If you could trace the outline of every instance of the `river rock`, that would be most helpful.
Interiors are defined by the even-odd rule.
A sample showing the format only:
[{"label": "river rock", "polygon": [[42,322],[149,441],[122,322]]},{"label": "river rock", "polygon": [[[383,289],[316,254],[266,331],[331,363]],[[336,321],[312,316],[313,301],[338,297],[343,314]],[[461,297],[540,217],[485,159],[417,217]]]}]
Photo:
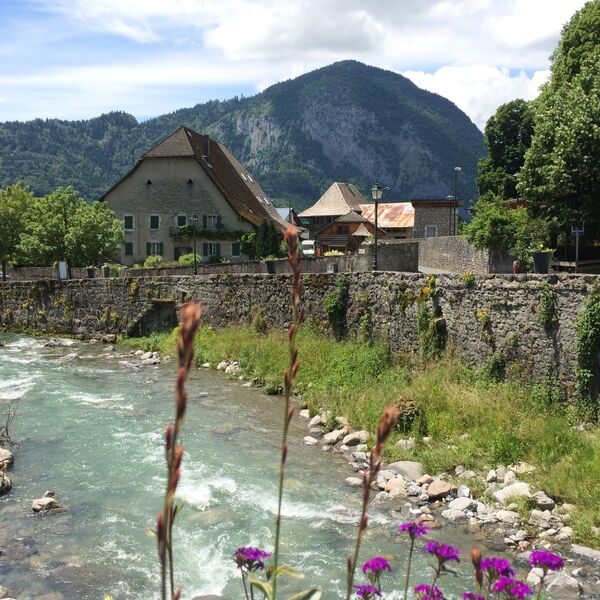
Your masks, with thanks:
[{"label": "river rock", "polygon": [[222,371],[224,371],[226,368],[228,364],[227,361],[220,361],[217,366],[217,370]]},{"label": "river rock", "polygon": [[458,497],[450,502],[448,505],[448,509],[454,510],[465,511],[470,509],[475,506],[473,500],[467,497]]},{"label": "river rock", "polygon": [[225,374],[235,376],[239,374],[241,370],[238,362],[232,362],[232,363],[228,364],[226,368],[225,369]]},{"label": "river rock", "polygon": [[447,496],[453,492],[454,486],[447,482],[439,479],[432,482],[427,490],[428,499],[433,501],[445,498]]},{"label": "river rock", "polygon": [[151,356],[147,358],[141,360],[141,365],[144,366],[150,366],[160,364],[161,361],[159,357]]},{"label": "river rock", "polygon": [[465,513],[461,510],[449,508],[441,513],[441,516],[446,519],[453,522],[460,520],[464,520],[468,518]]},{"label": "river rock", "polygon": [[412,482],[408,485],[407,490],[407,495],[410,497],[416,497],[420,496],[422,492],[422,488],[416,482]]},{"label": "river rock", "polygon": [[458,487],[457,492],[457,497],[460,498],[469,498],[471,497],[471,493],[470,488],[463,484],[462,484]]},{"label": "river rock", "polygon": [[536,471],[536,467],[528,463],[522,461],[518,463],[509,467],[513,472],[520,475],[532,473]]},{"label": "river rock", "polygon": [[318,444],[318,440],[310,436],[305,436],[303,439],[304,444],[306,445],[313,446]]},{"label": "river rock", "polygon": [[144,352],[140,357],[142,361],[145,360],[147,360],[153,358],[153,353],[149,351],[148,352]]},{"label": "river rock", "polygon": [[324,432],[323,432],[322,428],[318,427],[313,427],[309,429],[309,435],[312,437],[317,438],[317,439],[322,437]]},{"label": "river rock", "polygon": [[117,335],[115,334],[104,334],[100,339],[101,342],[105,344],[115,344],[117,341]]},{"label": "river rock", "polygon": [[410,439],[401,439],[396,442],[396,446],[397,446],[407,451],[411,451],[415,449],[416,445],[416,441],[412,438],[408,438]]},{"label": "river rock", "polygon": [[0,495],[2,495],[8,492],[12,487],[12,482],[10,478],[2,471],[0,471]]},{"label": "river rock", "polygon": [[70,353],[58,358],[55,362],[61,363],[65,363],[70,362],[79,358],[78,354],[74,353]]},{"label": "river rock", "polygon": [[5,469],[12,465],[14,461],[14,456],[12,452],[4,448],[0,448],[0,470]]},{"label": "river rock", "polygon": [[324,435],[322,439],[323,443],[329,445],[334,445],[341,441],[345,437],[346,431],[345,429],[336,429]]},{"label": "river rock", "polygon": [[323,424],[323,418],[319,415],[315,415],[309,422],[309,427],[315,427],[319,426]]},{"label": "river rock", "polygon": [[352,487],[361,487],[363,483],[363,479],[362,478],[354,477],[347,477],[345,480],[346,484]]},{"label": "river rock", "polygon": [[517,482],[517,478],[515,473],[514,472],[509,470],[510,471],[507,471],[504,477],[503,482],[505,486],[509,486]]},{"label": "river rock", "polygon": [[591,548],[581,545],[575,544],[571,544],[571,551],[578,555],[583,556],[591,560],[595,561],[600,562],[600,550],[595,550]]},{"label": "river rock", "polygon": [[396,472],[386,469],[380,471],[377,475],[376,482],[378,489],[384,489],[388,480],[395,478],[396,474],[394,473]]},{"label": "river rock", "polygon": [[405,497],[407,493],[406,486],[406,482],[403,478],[399,477],[400,478],[389,479],[386,484],[384,489],[393,497],[399,497],[397,496]]},{"label": "river rock", "polygon": [[570,526],[561,527],[556,536],[556,540],[559,541],[566,541],[570,540],[573,536],[574,532],[573,528],[569,527]]},{"label": "river rock", "polygon": [[412,461],[398,461],[388,465],[388,469],[393,471],[398,474],[408,481],[417,481],[423,474],[423,467],[421,463]]},{"label": "river rock", "polygon": [[470,470],[464,470],[463,472],[458,475],[459,479],[473,479],[477,477],[477,475],[474,471]]},{"label": "river rock", "polygon": [[505,510],[498,510],[494,515],[496,519],[503,523],[514,525],[518,524],[520,518],[518,513],[513,511]]},{"label": "river rock", "polygon": [[54,497],[46,496],[41,498],[33,500],[32,504],[32,508],[33,512],[40,512],[60,508],[60,504],[59,504]]},{"label": "river rock", "polygon": [[[550,593],[553,598],[560,598],[560,600],[568,600],[580,598],[581,587],[577,579],[564,572],[548,572],[545,579],[545,589]],[[529,571],[526,579],[527,583],[537,586],[541,580],[543,573],[542,569],[538,568],[534,568]]]},{"label": "river rock", "polygon": [[369,439],[370,435],[368,431],[361,430],[349,433],[343,439],[343,444],[347,446],[355,446],[366,443]]},{"label": "river rock", "polygon": [[557,517],[553,515],[548,511],[540,511],[535,509],[531,511],[529,519],[529,524],[543,529],[558,528],[562,527],[562,521]]},{"label": "river rock", "polygon": [[522,496],[531,497],[530,487],[527,483],[521,482],[516,482],[493,493],[495,499],[503,504],[508,503],[512,498]]},{"label": "river rock", "polygon": [[556,506],[555,502],[542,491],[538,491],[533,494],[533,498],[536,503],[538,508],[543,511],[548,510],[552,511]]},{"label": "river rock", "polygon": [[135,357],[136,356],[141,356],[145,354],[145,352],[143,350],[139,349],[134,352]]},{"label": "river rock", "polygon": [[497,476],[496,471],[495,469],[491,469],[488,473],[486,477],[486,482],[488,483],[492,483],[497,481]]},{"label": "river rock", "polygon": [[433,477],[427,474],[424,474],[416,480],[416,483],[421,486],[430,484],[434,481]]}]

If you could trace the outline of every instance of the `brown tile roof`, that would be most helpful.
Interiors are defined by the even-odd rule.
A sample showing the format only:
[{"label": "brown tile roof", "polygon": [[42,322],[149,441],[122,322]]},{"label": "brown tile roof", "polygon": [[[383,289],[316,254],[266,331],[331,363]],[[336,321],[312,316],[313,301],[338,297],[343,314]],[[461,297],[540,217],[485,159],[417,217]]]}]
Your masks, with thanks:
[{"label": "brown tile roof", "polygon": [[[410,202],[403,202],[399,203],[378,203],[378,227],[385,229],[406,228],[410,228],[414,227],[414,208]],[[371,222],[375,220],[375,212],[373,203],[360,205],[362,216]]]},{"label": "brown tile roof", "polygon": [[122,181],[134,172],[144,159],[189,157],[193,157],[204,169],[226,200],[239,215],[256,226],[266,219],[273,220],[280,230],[288,225],[278,214],[271,201],[251,175],[226,147],[204,135],[198,133],[185,126],[181,127],[143,154],[132,170],[128,173],[104,194],[103,199]]},{"label": "brown tile roof", "polygon": [[346,214],[353,209],[360,210],[360,204],[366,201],[357,188],[352,184],[340,182],[334,182],[330,187],[313,206],[300,213],[298,217],[341,216]]}]

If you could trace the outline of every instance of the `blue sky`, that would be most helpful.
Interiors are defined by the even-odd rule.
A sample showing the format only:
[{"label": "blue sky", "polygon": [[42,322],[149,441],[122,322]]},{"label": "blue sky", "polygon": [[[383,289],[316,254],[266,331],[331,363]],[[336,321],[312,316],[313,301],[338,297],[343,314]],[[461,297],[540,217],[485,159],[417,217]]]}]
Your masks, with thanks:
[{"label": "blue sky", "polygon": [[0,121],[58,117],[66,119],[88,118],[113,110],[125,110],[141,120],[211,99],[226,99],[238,94],[251,95],[274,83],[342,59],[352,58],[406,75],[418,85],[450,98],[481,127],[499,104],[517,97],[534,98],[548,73],[548,57],[558,41],[562,26],[585,0],[294,0],[293,4],[280,0],[0,0]]}]

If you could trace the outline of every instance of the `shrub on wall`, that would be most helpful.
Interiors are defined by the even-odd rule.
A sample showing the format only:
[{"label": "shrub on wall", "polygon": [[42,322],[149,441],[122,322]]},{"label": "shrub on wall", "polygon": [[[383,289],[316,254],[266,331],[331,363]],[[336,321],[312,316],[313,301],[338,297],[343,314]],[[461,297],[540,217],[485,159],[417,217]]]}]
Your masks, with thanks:
[{"label": "shrub on wall", "polygon": [[145,267],[143,268],[157,268],[162,266],[162,257],[160,256],[149,256],[144,262],[143,266]]},{"label": "shrub on wall", "polygon": [[577,362],[576,375],[578,392],[585,409],[592,417],[597,419],[599,414],[598,399],[599,376],[597,367],[600,353],[600,290],[596,287],[592,291],[585,302],[577,324],[575,349]]}]

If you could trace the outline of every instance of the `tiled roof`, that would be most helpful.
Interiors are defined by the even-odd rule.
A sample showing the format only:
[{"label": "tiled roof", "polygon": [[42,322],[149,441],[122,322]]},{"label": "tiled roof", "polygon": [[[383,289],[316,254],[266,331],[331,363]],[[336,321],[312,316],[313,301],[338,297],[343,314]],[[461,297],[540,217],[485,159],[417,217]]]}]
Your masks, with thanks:
[{"label": "tiled roof", "polygon": [[339,216],[345,215],[353,209],[360,210],[360,204],[366,201],[357,188],[352,184],[340,182],[335,182],[330,187],[313,206],[300,213],[299,217]]},{"label": "tiled roof", "polygon": [[271,201],[251,175],[225,146],[182,125],[181,127],[143,154],[132,170],[104,194],[103,198],[122,181],[134,172],[143,159],[193,157],[200,164],[227,201],[240,216],[257,226],[265,219],[271,219],[281,230],[288,225],[278,214]]},{"label": "tiled roof", "polygon": [[[383,229],[410,228],[414,227],[414,208],[410,202],[403,202],[399,203],[378,203],[378,227]],[[360,205],[362,216],[366,218],[370,222],[374,223],[375,218],[374,203]]]}]

